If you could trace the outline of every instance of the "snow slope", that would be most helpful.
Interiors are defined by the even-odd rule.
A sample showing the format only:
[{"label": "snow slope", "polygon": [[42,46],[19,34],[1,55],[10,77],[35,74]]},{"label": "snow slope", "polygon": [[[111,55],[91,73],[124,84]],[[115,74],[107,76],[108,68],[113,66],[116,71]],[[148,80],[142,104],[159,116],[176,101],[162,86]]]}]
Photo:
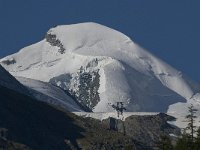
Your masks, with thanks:
[{"label": "snow slope", "polygon": [[134,116],[154,115],[160,114],[158,112],[156,113],[157,112],[152,113],[151,111],[151,113],[147,112],[126,112],[122,114],[124,115],[119,115],[119,118],[116,112],[95,112],[97,113],[91,112],[93,113],[85,112],[75,112],[73,113],[79,116],[86,117],[86,118],[89,117],[96,119],[101,120],[101,121],[110,117],[117,119],[123,120],[124,121],[127,117],[135,115]]},{"label": "snow slope", "polygon": [[77,104],[71,97],[67,95],[67,93],[63,91],[63,90],[48,83],[46,83],[39,81],[34,80],[21,77],[17,77],[15,78],[11,75],[0,65],[0,85],[7,88],[18,92],[22,94],[31,96],[38,100],[43,101],[56,106],[59,106],[68,110],[71,111],[79,112],[83,110],[77,105]]},{"label": "snow slope", "polygon": [[0,65],[0,85],[9,89],[15,90],[16,91],[22,93],[28,94],[28,92],[25,87],[21,84],[11,75]]},{"label": "snow slope", "polygon": [[34,97],[38,100],[46,102],[53,105],[61,107],[68,110],[68,111],[72,111],[79,112],[83,110],[77,105],[77,104],[71,97],[67,95],[67,93],[63,90],[48,83],[43,82],[31,79],[21,77],[17,77],[17,80],[22,84],[28,88],[33,97]]},{"label": "snow slope", "polygon": [[6,57],[0,60],[1,63],[12,75],[24,77],[51,83],[58,86],[74,95],[81,104],[86,106],[95,112],[107,112],[114,111],[108,103],[114,104],[119,101],[124,102],[128,112],[153,112],[186,113],[187,111],[186,107],[192,103],[200,109],[200,89],[192,84],[190,80],[186,79],[182,73],[161,60],[149,52],[145,50],[132,41],[129,37],[117,31],[95,23],[81,23],[79,24],[58,26],[49,30],[46,35],[45,39],[37,43],[22,49],[17,53]]}]

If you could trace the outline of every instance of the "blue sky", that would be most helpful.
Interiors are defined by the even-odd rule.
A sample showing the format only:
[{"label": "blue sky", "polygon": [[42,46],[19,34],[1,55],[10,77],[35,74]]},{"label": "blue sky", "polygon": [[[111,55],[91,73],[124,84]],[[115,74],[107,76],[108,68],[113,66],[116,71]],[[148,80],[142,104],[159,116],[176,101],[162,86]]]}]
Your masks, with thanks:
[{"label": "blue sky", "polygon": [[200,0],[0,0],[0,58],[12,53],[16,52],[20,49],[43,39],[46,32],[51,27],[61,24],[69,24],[83,22],[96,22],[110,27],[120,31],[132,38],[132,40],[159,57],[171,65],[185,73],[200,83],[200,71],[199,67],[200,61],[200,4]]}]

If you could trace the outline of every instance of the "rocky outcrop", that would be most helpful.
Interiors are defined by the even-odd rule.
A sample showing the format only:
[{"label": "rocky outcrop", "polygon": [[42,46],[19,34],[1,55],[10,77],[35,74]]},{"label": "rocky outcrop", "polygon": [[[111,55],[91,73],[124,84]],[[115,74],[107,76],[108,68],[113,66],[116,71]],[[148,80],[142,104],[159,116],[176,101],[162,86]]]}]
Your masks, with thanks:
[{"label": "rocky outcrop", "polygon": [[161,135],[164,135],[162,134],[169,136],[169,134],[180,135],[180,129],[167,123],[167,121],[171,121],[175,119],[175,118],[162,113],[161,113],[157,115],[143,116],[131,116],[125,119],[125,121],[119,120],[114,118],[110,118],[105,120],[103,120],[103,124],[108,128],[112,130],[115,130],[124,134],[125,135],[131,136],[134,140],[138,141],[144,147],[149,148],[156,147],[156,144],[159,140]]},{"label": "rocky outcrop", "polygon": [[46,41],[50,43],[49,44],[52,46],[56,46],[59,47],[59,51],[61,54],[65,53],[65,49],[63,45],[59,39],[58,40],[55,34],[52,34],[48,32],[45,37]]},{"label": "rocky outcrop", "polygon": [[3,60],[0,62],[6,65],[9,65],[17,63],[15,62],[17,61],[13,58],[10,58],[8,59]]},{"label": "rocky outcrop", "polygon": [[50,79],[50,83],[59,87],[65,90],[70,93],[83,108],[84,106],[84,110],[91,111],[97,104],[100,100],[99,92],[98,92],[100,85],[100,79],[99,70],[87,70],[87,66],[86,68],[81,67],[77,73],[71,74],[67,74],[63,75]]},{"label": "rocky outcrop", "polygon": [[95,105],[100,101],[100,99],[98,91],[100,85],[99,84],[100,77],[97,70],[97,72],[93,71],[95,72],[81,72],[79,78],[79,82],[77,98],[79,102],[86,106],[92,110]]}]

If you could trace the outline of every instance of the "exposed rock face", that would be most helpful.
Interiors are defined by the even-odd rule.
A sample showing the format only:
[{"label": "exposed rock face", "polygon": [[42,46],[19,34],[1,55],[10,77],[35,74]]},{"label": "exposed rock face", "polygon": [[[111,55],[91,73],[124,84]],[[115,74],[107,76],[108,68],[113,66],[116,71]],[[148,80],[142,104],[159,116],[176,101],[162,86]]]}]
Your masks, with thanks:
[{"label": "exposed rock face", "polygon": [[55,34],[50,34],[52,33],[48,32],[45,37],[46,41],[50,43],[49,44],[52,46],[56,46],[59,47],[59,51],[61,54],[65,53],[65,49],[63,45],[59,39],[58,40]]},{"label": "exposed rock face", "polygon": [[123,133],[125,135],[131,136],[131,137],[137,141],[138,141],[145,147],[155,147],[157,142],[159,141],[160,135],[166,134],[167,135],[172,134],[176,135],[180,135],[180,129],[167,123],[167,121],[171,121],[175,119],[175,118],[162,113],[161,113],[157,115],[147,116],[131,116],[127,118],[126,119],[125,121],[119,120],[112,118],[108,118],[110,119],[103,120],[103,123],[109,128],[113,130],[116,130]]},{"label": "exposed rock face", "polygon": [[86,72],[80,73],[79,79],[78,94],[78,101],[84,105],[85,105],[91,109],[100,101],[100,99],[98,91],[100,85],[99,84],[99,75],[97,70],[97,72],[93,71],[95,72]]},{"label": "exposed rock face", "polygon": [[15,64],[16,62],[17,61],[13,58],[12,58],[5,60],[1,61],[1,63],[8,65]]},{"label": "exposed rock face", "polygon": [[[67,91],[73,96],[77,99],[77,100],[83,107],[87,108],[91,111],[97,104],[100,100],[99,92],[98,92],[100,85],[100,79],[99,70],[87,70],[87,66],[86,68],[81,67],[79,71],[75,74],[69,75],[71,74],[62,75],[58,77],[52,78],[50,81],[51,84],[58,86]],[[64,78],[66,80],[63,82],[58,82],[61,80],[63,81]]]}]

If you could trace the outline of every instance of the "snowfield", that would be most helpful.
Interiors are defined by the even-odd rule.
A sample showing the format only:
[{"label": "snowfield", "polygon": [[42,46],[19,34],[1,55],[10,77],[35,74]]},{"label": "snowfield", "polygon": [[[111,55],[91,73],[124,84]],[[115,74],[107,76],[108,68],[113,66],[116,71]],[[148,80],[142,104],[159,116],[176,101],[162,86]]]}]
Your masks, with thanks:
[{"label": "snowfield", "polygon": [[75,114],[79,116],[86,117],[90,117],[96,119],[101,120],[101,121],[110,117],[122,120],[124,120],[128,117],[133,115],[138,116],[151,115],[155,115],[160,114],[155,112],[154,113],[150,112],[152,113],[148,112],[124,112],[123,115],[119,115],[119,118],[116,112],[106,112],[108,113],[102,112],[97,112],[93,113],[95,112],[90,113],[86,112],[72,112]]},{"label": "snowfield", "polygon": [[[187,114],[187,108],[191,103],[200,111],[200,86],[184,76],[184,74],[166,63],[138,45],[125,35],[117,31],[99,24],[93,23],[79,23],[81,24],[66,25],[58,26],[49,30],[46,35],[45,39],[37,43],[22,49],[17,53],[6,57],[0,60],[1,65],[5,67],[13,76],[22,77],[38,80],[37,84],[25,81],[20,82],[35,90],[52,97],[56,96],[59,101],[64,102],[62,96],[57,97],[55,92],[49,95],[49,90],[43,90],[38,87],[43,85],[39,81],[46,82],[66,90],[76,97],[80,104],[88,107],[94,112],[112,112],[114,111],[109,104],[116,104],[116,102],[123,102],[128,112],[163,112],[179,116]],[[68,102],[76,109],[80,110],[75,103]],[[88,114],[91,116],[94,114]],[[105,118],[103,116],[99,118]]]},{"label": "snowfield", "polygon": [[32,95],[33,96],[38,100],[49,103],[50,104],[57,106],[59,106],[72,112],[72,111],[76,111],[77,112],[82,111],[82,110],[72,98],[63,90],[48,83],[43,82],[31,79],[29,79],[21,77],[16,77],[17,80],[22,84],[27,87]]}]

